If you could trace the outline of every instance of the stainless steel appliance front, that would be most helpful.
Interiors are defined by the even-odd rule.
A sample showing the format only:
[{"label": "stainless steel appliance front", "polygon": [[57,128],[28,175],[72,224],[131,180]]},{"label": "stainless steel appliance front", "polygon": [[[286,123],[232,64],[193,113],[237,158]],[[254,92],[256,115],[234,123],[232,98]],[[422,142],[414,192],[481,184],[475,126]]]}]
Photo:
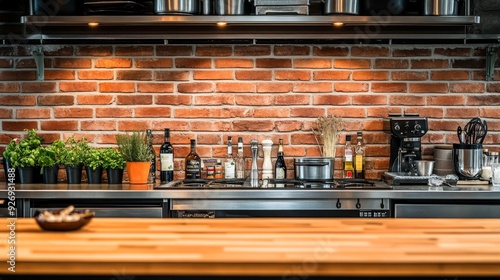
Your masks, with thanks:
[{"label": "stainless steel appliance front", "polygon": [[391,217],[390,204],[390,200],[373,198],[349,199],[337,198],[339,199],[303,199],[299,200],[293,199],[175,199],[171,201],[170,209],[171,217],[176,218],[201,218],[246,217],[347,217],[370,218],[387,218]]}]

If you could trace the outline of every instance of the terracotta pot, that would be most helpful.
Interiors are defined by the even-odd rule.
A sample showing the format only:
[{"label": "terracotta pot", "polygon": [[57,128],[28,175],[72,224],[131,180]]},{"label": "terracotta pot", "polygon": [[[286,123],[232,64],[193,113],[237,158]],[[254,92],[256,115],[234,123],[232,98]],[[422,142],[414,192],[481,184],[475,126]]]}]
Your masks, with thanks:
[{"label": "terracotta pot", "polygon": [[126,166],[130,184],[147,184],[148,180],[149,173],[150,167],[151,162],[126,162]]}]

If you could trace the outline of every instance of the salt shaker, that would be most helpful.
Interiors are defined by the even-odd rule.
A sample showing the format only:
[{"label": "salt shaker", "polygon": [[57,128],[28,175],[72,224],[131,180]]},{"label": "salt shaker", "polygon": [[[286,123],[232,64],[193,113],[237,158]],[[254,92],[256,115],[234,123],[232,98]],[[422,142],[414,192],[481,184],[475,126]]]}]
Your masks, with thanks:
[{"label": "salt shaker", "polygon": [[250,176],[250,181],[251,187],[259,187],[258,178],[258,168],[257,164],[258,156],[258,141],[254,139],[250,141],[252,156],[252,160]]},{"label": "salt shaker", "polygon": [[273,179],[271,156],[271,152],[273,143],[271,139],[266,139],[262,141],[262,142],[264,158],[263,163],[262,177],[263,181],[263,187],[271,187],[273,186],[269,184],[269,179]]}]

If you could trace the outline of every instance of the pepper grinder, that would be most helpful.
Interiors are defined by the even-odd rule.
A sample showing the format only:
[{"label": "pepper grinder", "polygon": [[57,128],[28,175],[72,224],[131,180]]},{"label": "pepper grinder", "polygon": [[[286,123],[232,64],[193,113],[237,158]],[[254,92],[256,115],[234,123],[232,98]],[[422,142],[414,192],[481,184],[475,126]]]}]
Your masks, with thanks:
[{"label": "pepper grinder", "polygon": [[255,188],[259,187],[258,176],[258,168],[257,164],[258,150],[258,141],[254,139],[250,141],[252,156],[252,160],[250,176],[250,181],[251,187],[255,187]]},{"label": "pepper grinder", "polygon": [[263,188],[271,187],[273,186],[269,184],[269,179],[273,179],[272,167],[271,156],[271,152],[273,143],[271,139],[266,139],[262,141],[262,143],[264,156],[263,165],[262,177],[263,181]]}]

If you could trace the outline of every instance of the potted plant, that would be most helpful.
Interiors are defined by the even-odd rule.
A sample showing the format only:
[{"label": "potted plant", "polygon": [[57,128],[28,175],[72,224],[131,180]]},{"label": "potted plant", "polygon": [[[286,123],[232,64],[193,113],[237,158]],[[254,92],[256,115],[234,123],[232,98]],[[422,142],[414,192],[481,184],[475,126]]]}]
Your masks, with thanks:
[{"label": "potted plant", "polygon": [[19,142],[19,138],[14,138],[16,139],[11,140],[3,153],[3,159],[2,163],[4,168],[4,172],[6,180],[7,181],[11,183],[18,183],[19,181],[19,173],[17,168],[13,167],[11,158],[15,152],[16,147]]},{"label": "potted plant", "polygon": [[81,183],[82,169],[85,155],[89,148],[85,138],[77,140],[72,136],[65,141],[65,147],[61,154],[61,163],[65,166],[67,178],[69,184],[77,184]]},{"label": "potted plant", "polygon": [[61,159],[61,155],[65,147],[65,143],[61,140],[56,140],[49,146],[41,147],[38,159],[38,164],[41,168],[41,172],[43,175],[43,183],[49,183],[53,184],[58,182],[58,176],[59,166]]},{"label": "potted plant", "polygon": [[16,144],[15,140],[11,141],[4,155],[8,160],[12,168],[17,168],[19,173],[19,183],[36,183],[41,182],[39,174],[40,174],[40,170],[37,164],[41,146],[43,139],[35,134],[38,132],[34,129],[29,130],[25,129],[28,134],[26,138],[23,139]]},{"label": "potted plant", "polygon": [[103,150],[95,147],[90,147],[85,154],[84,160],[84,164],[86,168],[87,178],[89,184],[100,184],[102,179],[102,174],[104,162],[103,159]]},{"label": "potted plant", "polygon": [[121,152],[115,149],[111,148],[103,148],[102,151],[103,168],[106,169],[108,181],[108,184],[121,184],[123,179],[123,172],[126,166],[126,163]]},{"label": "potted plant", "polygon": [[132,184],[147,184],[150,166],[153,155],[149,149],[148,140],[145,132],[139,131],[135,131],[131,133],[121,134],[116,136],[118,147],[126,163],[127,172],[129,177],[129,182]]}]

